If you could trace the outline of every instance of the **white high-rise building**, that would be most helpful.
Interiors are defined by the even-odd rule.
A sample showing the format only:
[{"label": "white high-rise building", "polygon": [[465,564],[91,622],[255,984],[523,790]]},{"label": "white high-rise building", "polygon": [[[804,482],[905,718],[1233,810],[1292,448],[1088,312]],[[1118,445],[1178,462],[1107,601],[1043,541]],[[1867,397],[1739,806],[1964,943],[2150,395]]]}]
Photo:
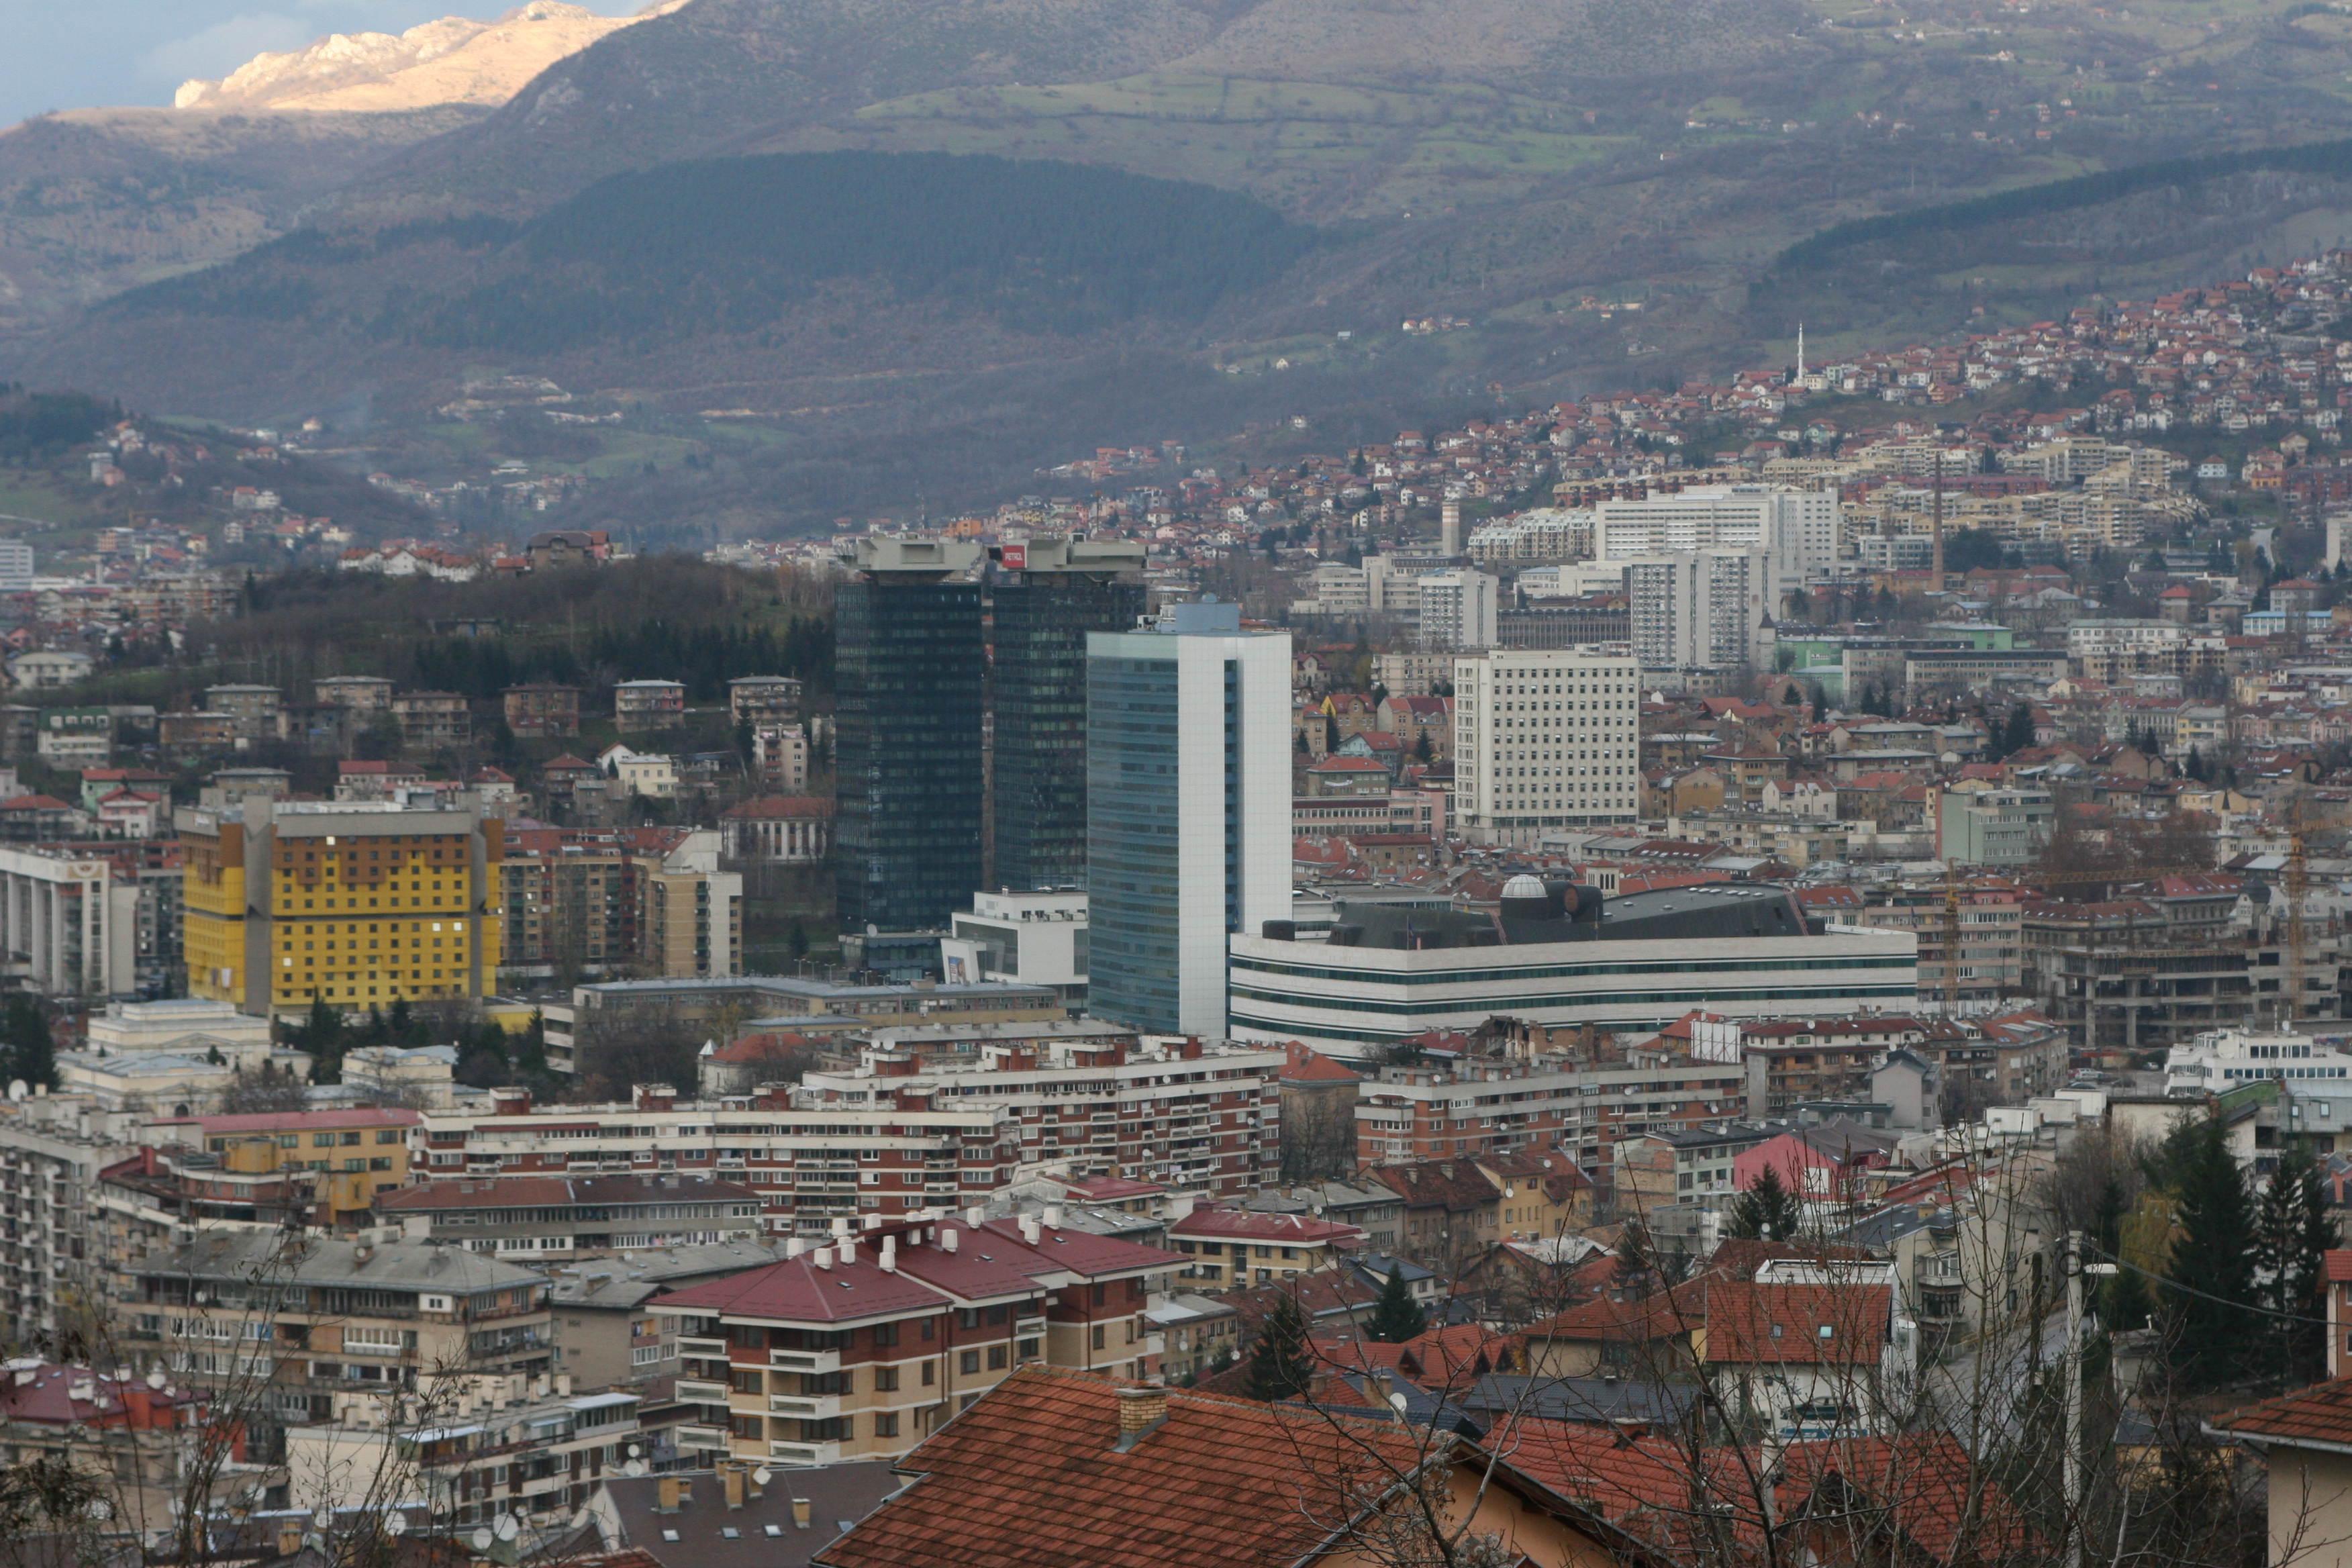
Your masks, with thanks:
[{"label": "white high-rise building", "polygon": [[26,592],[32,587],[35,573],[35,558],[32,547],[20,540],[0,538],[0,592]]},{"label": "white high-rise building", "polygon": [[1426,646],[1465,650],[1489,647],[1496,642],[1499,580],[1470,567],[1423,574],[1418,579],[1420,604],[1419,629]]},{"label": "white high-rise building", "polygon": [[1749,665],[1760,658],[1762,628],[1778,605],[1780,581],[1773,551],[1759,547],[1697,550],[1632,559],[1625,563],[1624,580],[1630,605],[1633,654],[1642,668],[1660,669]]},{"label": "white high-rise building", "polygon": [[1087,680],[1089,1012],[1147,1030],[1222,1038],[1226,1032],[1226,937],[1291,915],[1291,639],[1287,633],[1241,630],[1237,605],[1210,602],[1169,606],[1156,630],[1088,634]]},{"label": "white high-rise building", "polygon": [[1798,583],[1832,569],[1841,549],[1841,508],[1835,491],[1794,490],[1759,485],[1697,486],[1678,493],[1600,502],[1595,509],[1594,554],[1606,561],[1730,547],[1767,547],[1781,581]]},{"label": "white high-rise building", "polygon": [[1530,845],[1547,829],[1633,822],[1639,818],[1639,665],[1629,654],[1575,649],[1492,650],[1454,659],[1454,818],[1473,843]]}]

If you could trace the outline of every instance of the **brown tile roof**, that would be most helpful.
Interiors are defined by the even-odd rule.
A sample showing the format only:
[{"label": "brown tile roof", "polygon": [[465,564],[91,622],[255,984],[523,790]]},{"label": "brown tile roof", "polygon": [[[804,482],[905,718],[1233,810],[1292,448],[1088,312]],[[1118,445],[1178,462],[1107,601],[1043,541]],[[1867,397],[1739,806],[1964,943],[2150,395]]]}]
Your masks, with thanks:
[{"label": "brown tile roof", "polygon": [[[1351,1542],[1336,1537],[1372,1495],[1391,1491],[1395,1478],[1419,1473],[1452,1445],[1435,1446],[1427,1431],[1347,1415],[1179,1390],[1166,1392],[1166,1418],[1119,1451],[1118,1387],[1074,1371],[1024,1367],[908,1454],[898,1468],[918,1479],[816,1558],[824,1568],[1059,1568],[1074,1563],[1117,1563],[1121,1568],[1194,1568],[1209,1563],[1304,1563],[1348,1554]],[[1617,1532],[1500,1464],[1494,1483],[1536,1500],[1591,1541],[1622,1542]]]},{"label": "brown tile roof", "polygon": [[1345,1477],[1371,1466],[1411,1472],[1422,1464],[1414,1434],[1387,1426],[1194,1393],[1170,1392],[1167,1421],[1119,1453],[1116,1387],[1108,1383],[1058,1370],[1024,1368],[917,1447],[898,1467],[920,1479],[821,1554],[829,1568],[1061,1568],[1077,1562],[1193,1568],[1202,1563],[1292,1563],[1307,1555],[1328,1534],[1332,1515],[1349,1511]]},{"label": "brown tile roof", "polygon": [[1853,1364],[1877,1361],[1890,1325],[1891,1295],[1886,1286],[1769,1283],[1733,1279],[1717,1282],[1706,1294],[1705,1359],[1712,1364],[1783,1365]]},{"label": "brown tile roof", "polygon": [[2299,1392],[2250,1405],[2214,1418],[2214,1426],[2243,1435],[2293,1446],[2302,1443],[2352,1446],[2352,1379],[2336,1379]]},{"label": "brown tile roof", "polygon": [[1454,1213],[1488,1205],[1499,1199],[1500,1190],[1466,1157],[1462,1159],[1373,1167],[1368,1173],[1402,1196],[1409,1207],[1442,1206]]}]

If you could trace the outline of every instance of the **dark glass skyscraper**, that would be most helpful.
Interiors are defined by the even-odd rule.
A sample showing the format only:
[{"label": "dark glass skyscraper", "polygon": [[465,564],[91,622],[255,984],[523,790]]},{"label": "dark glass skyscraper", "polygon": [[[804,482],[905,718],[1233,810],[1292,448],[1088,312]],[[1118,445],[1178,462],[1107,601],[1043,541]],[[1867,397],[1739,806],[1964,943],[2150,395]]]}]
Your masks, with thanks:
[{"label": "dark glass skyscraper", "polygon": [[994,755],[992,795],[995,885],[1023,890],[1084,886],[1087,864],[1087,638],[1089,632],[1131,630],[1145,607],[1141,584],[1118,581],[1112,574],[1142,566],[1142,546],[1118,541],[1036,540],[1021,548],[1022,572],[999,579],[992,588]]},{"label": "dark glass skyscraper", "polygon": [[839,589],[836,612],[836,816],[837,909],[845,931],[943,930],[982,884],[982,728],[984,683],[980,584],[948,580],[978,562],[978,546],[948,541],[880,538],[857,541],[858,577]]}]

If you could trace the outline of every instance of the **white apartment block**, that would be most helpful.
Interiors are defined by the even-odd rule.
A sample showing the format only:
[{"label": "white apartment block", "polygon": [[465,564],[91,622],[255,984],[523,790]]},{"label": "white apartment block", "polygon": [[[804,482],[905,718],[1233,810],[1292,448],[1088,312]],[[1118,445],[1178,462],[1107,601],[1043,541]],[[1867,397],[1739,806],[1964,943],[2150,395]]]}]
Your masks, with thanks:
[{"label": "white apartment block", "polygon": [[29,847],[0,847],[0,950],[15,955],[14,963],[33,989],[56,998],[101,998],[136,993],[140,889],[133,883],[116,885],[110,862]]},{"label": "white apartment block", "polygon": [[1497,639],[1498,579],[1470,567],[1423,574],[1418,580],[1420,598],[1419,629],[1426,645],[1465,650],[1492,647]]},{"label": "white apartment block", "polygon": [[1630,655],[1583,650],[1491,650],[1454,660],[1454,820],[1474,843],[1533,845],[1544,829],[1634,822],[1639,811],[1638,721],[1640,667]]},{"label": "white apartment block", "polygon": [[1799,581],[1831,569],[1840,553],[1842,523],[1839,498],[1833,490],[1795,490],[1759,485],[1696,486],[1678,493],[1603,501],[1595,506],[1594,555],[1614,561],[1729,547],[1763,547],[1772,554],[1776,570],[1785,579]]},{"label": "white apartment block", "polygon": [[943,1110],[979,1105],[1019,1120],[1019,1164],[1077,1176],[1115,1174],[1160,1184],[1181,1193],[1213,1195],[1244,1190],[1272,1177],[1279,1158],[1278,1077],[1287,1058],[1282,1047],[1207,1046],[1187,1039],[1144,1037],[1134,1049],[1098,1041],[1048,1041],[988,1046],[977,1060],[929,1059],[881,1045],[866,1049],[856,1069],[807,1072],[802,1093],[813,1112],[835,1105],[860,1111],[872,1102],[913,1091]]},{"label": "white apartment block", "polygon": [[1757,663],[1763,657],[1762,634],[1767,619],[1776,612],[1782,581],[1772,551],[1755,545],[1748,548],[1711,548],[1636,558],[1624,563],[1624,583],[1630,604],[1633,654],[1642,668],[1654,669],[1735,667]]}]

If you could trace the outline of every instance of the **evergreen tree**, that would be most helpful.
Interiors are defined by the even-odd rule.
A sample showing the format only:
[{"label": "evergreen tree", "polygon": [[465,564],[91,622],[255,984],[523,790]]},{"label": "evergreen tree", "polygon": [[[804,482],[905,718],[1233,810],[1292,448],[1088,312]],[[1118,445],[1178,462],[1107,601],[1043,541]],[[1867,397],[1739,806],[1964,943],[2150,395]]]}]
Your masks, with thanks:
[{"label": "evergreen tree", "polygon": [[1245,1393],[1252,1398],[1273,1403],[1296,1397],[1307,1390],[1315,1368],[1307,1323],[1295,1299],[1286,1293],[1278,1297],[1261,1327],[1255,1352],[1248,1367]]},{"label": "evergreen tree", "polygon": [[54,1048],[48,1022],[37,1001],[28,994],[12,993],[0,1011],[0,1048],[5,1051],[7,1079],[23,1081],[29,1087],[57,1085]]},{"label": "evergreen tree", "polygon": [[525,1029],[516,1039],[510,1052],[511,1064],[518,1074],[528,1081],[536,1081],[543,1079],[549,1070],[545,1054],[545,1037],[543,1015],[535,1009]]},{"label": "evergreen tree", "polygon": [[2271,1363],[2265,1370],[2286,1386],[2296,1386],[2324,1376],[2326,1347],[2325,1323],[2326,1254],[2334,1244],[2334,1226],[2317,1164],[2307,1152],[2295,1148],[2284,1153],[2262,1190],[2255,1218],[2257,1297],[2262,1307],[2277,1315],[2264,1321]]},{"label": "evergreen tree", "polygon": [[1393,1262],[1366,1326],[1375,1341],[1400,1344],[1419,1335],[1425,1327],[1425,1316],[1421,1307],[1412,1300],[1399,1267]]},{"label": "evergreen tree", "polygon": [[2165,1268],[2169,1281],[2161,1290],[2163,1314],[2171,1331],[2171,1352],[2175,1370],[2189,1385],[2216,1386],[2242,1372],[2252,1315],[2244,1310],[2252,1300],[2253,1251],[2247,1246],[2253,1220],[2247,1187],[2218,1120],[2201,1116],[2166,1145],[2178,1168],[2173,1192],[2179,1232]]},{"label": "evergreen tree", "polygon": [[1782,1182],[1776,1165],[1767,1163],[1746,1191],[1734,1201],[1724,1234],[1737,1239],[1786,1240],[1796,1234],[1801,1225],[1801,1205]]}]

